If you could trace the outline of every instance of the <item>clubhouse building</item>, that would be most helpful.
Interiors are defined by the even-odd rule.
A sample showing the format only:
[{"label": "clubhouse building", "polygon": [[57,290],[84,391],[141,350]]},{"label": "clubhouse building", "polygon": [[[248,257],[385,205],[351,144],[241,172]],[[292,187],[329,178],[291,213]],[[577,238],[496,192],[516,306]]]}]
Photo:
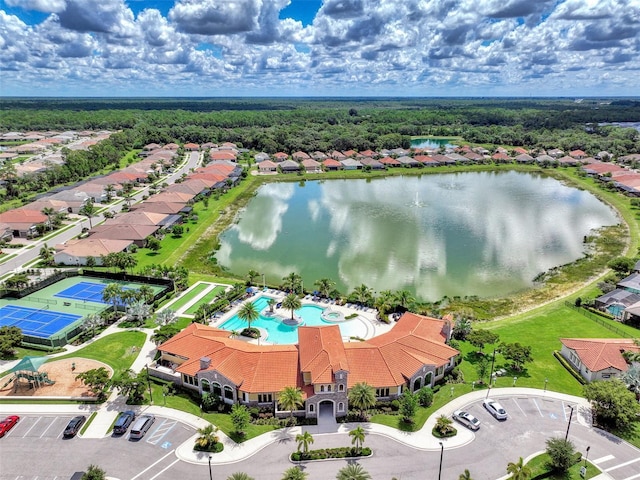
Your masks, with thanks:
[{"label": "clubhouse building", "polygon": [[398,397],[407,389],[415,391],[424,386],[432,386],[456,365],[459,352],[445,343],[450,339],[452,326],[450,321],[405,312],[389,332],[364,341],[344,342],[338,325],[315,327],[302,326],[298,328],[298,345],[257,345],[231,338],[229,331],[194,323],[158,347],[159,358],[149,373],[200,393],[213,393],[220,396],[226,403],[239,403],[251,406],[274,407],[278,415],[289,413],[278,410],[277,394],[289,385],[301,388],[305,408],[294,414],[316,419],[320,411],[331,411],[335,417],[346,416],[348,409],[348,391],[354,384],[365,382],[374,388],[378,400],[391,400]]}]

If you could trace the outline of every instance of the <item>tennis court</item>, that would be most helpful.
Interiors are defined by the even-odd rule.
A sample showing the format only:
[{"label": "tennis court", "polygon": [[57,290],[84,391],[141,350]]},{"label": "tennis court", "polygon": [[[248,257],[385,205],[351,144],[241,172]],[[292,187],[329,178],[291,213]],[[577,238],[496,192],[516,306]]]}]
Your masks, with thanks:
[{"label": "tennis court", "polygon": [[[82,281],[73,285],[58,293],[54,294],[55,297],[58,297],[86,301],[104,303],[102,298],[103,290],[106,288],[107,284]],[[131,289],[130,287],[123,287],[124,290]]]},{"label": "tennis court", "polygon": [[0,308],[0,326],[15,326],[20,328],[23,334],[36,337],[47,338],[64,329],[81,318],[81,316],[53,311],[49,309],[49,305],[39,309],[32,308],[14,305],[5,305]]}]

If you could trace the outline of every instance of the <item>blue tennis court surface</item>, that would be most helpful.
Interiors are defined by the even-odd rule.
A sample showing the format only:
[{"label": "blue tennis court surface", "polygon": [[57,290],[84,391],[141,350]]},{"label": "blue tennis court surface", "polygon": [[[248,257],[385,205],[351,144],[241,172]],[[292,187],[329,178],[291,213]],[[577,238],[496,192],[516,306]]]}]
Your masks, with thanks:
[{"label": "blue tennis court surface", "polygon": [[47,306],[41,309],[30,308],[21,306],[5,305],[0,308],[0,326],[14,326],[19,327],[24,335],[47,338],[65,328],[82,317],[79,315],[68,314],[49,310]]},{"label": "blue tennis court surface", "polygon": [[[106,288],[107,284],[88,282],[80,282],[54,295],[56,297],[95,302],[104,303],[102,298],[103,290]],[[125,290],[129,288],[124,287]]]}]

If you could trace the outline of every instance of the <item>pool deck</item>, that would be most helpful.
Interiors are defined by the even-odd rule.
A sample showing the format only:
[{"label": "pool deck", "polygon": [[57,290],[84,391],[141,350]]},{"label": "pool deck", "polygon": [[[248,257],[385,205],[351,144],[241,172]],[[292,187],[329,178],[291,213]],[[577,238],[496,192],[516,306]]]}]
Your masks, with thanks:
[{"label": "pool deck", "polygon": [[[362,308],[351,304],[339,305],[325,299],[321,299],[308,295],[301,299],[302,305],[314,305],[323,308],[327,308],[340,313],[346,317],[355,313],[359,316],[345,321],[359,321],[363,324],[364,331],[360,338],[366,339],[372,338],[381,334],[387,332],[393,328],[393,323],[387,324],[377,319],[377,310],[372,308]],[[279,290],[270,289],[262,290],[262,288],[249,297],[236,304],[228,311],[219,317],[213,319],[208,325],[218,328],[237,313],[241,304],[247,301],[253,302],[263,295],[281,301],[286,297],[287,293]],[[239,336],[238,339],[244,340],[250,343],[261,345],[268,345],[273,344],[267,339],[249,339],[245,337]],[[290,317],[290,311],[283,308],[274,308],[275,315]],[[358,341],[347,337],[343,337],[344,342],[354,341]],[[327,323],[327,325],[339,325],[341,321]],[[262,332],[262,337],[266,336],[266,332]]]}]

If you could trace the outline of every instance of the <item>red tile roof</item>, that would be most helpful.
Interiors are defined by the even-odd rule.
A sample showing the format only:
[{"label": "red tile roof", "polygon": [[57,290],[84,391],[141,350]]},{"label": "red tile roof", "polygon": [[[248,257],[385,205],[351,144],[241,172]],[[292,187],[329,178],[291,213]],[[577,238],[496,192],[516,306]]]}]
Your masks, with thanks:
[{"label": "red tile roof", "polygon": [[560,339],[561,343],[567,347],[575,351],[583,364],[589,369],[596,372],[609,368],[614,368],[621,371],[626,371],[628,366],[622,355],[622,351],[640,352],[640,346],[636,345],[632,339]]},{"label": "red tile roof", "polygon": [[311,383],[332,383],[334,373],[340,370],[349,370],[349,366],[346,358],[344,345],[338,325],[333,325],[326,327],[299,327],[298,331],[299,357],[300,372],[310,372]]}]

